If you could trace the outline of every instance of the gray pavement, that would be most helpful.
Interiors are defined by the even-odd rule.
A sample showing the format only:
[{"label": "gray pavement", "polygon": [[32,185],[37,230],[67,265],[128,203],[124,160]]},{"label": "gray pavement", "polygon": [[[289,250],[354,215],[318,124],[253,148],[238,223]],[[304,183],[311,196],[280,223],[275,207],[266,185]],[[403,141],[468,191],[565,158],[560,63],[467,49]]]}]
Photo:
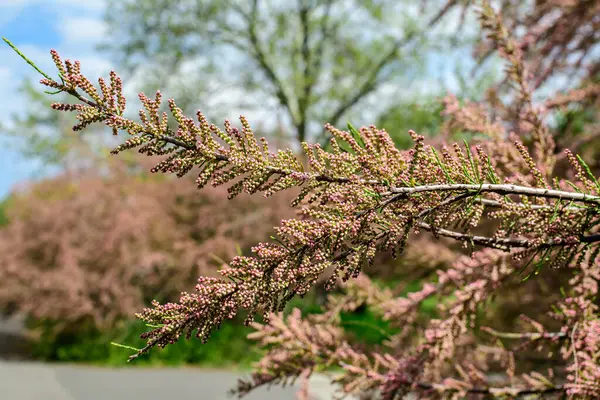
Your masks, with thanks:
[{"label": "gray pavement", "polygon": [[[244,376],[243,372],[211,370],[196,368],[107,368],[68,364],[43,363],[27,360],[27,355],[24,350],[26,341],[22,333],[22,319],[18,318],[5,319],[0,316],[0,400],[185,400],[217,400],[234,399],[226,393],[236,385],[237,379]],[[277,387],[257,389],[243,399],[249,400],[282,400],[295,399],[298,386],[285,388]],[[317,375],[311,378],[310,387],[313,400],[329,400],[333,398],[334,389],[325,376]]]},{"label": "gray pavement", "polygon": [[[170,399],[185,400],[222,400],[235,398],[227,395],[228,390],[235,386],[237,379],[241,374],[228,371],[217,371],[187,368],[128,368],[114,369],[58,364],[49,364],[20,361],[0,361],[0,399],[12,400],[166,400]],[[295,399],[296,387],[274,387],[257,389],[244,398],[248,400],[278,400]],[[314,400],[328,400],[332,398],[333,391],[325,377],[316,375],[311,381],[312,396]]]}]

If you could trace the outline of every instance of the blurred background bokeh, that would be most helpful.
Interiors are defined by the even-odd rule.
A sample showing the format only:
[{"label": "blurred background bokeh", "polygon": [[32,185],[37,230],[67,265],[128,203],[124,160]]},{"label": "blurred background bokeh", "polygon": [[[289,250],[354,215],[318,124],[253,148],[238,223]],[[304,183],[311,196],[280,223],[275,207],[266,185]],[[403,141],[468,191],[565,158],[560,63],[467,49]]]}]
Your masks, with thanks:
[{"label": "blurred background bokeh", "polygon": [[[141,90],[150,95],[160,88],[164,98],[174,97],[188,116],[200,108],[212,123],[221,124],[226,117],[235,124],[240,113],[247,116],[255,131],[276,146],[298,150],[301,141],[327,143],[323,127],[327,121],[342,128],[349,122],[356,126],[374,124],[388,131],[400,149],[411,145],[408,129],[413,129],[431,140],[447,140],[449,132],[443,129],[442,99],[449,91],[461,99],[479,100],[501,77],[502,65],[496,55],[477,60],[474,51],[481,34],[472,7],[446,7],[447,1],[349,0],[275,1],[171,0],[0,0],[0,31],[45,71],[55,72],[48,50],[54,48],[65,58],[81,60],[82,71],[93,80],[113,69],[124,78],[129,117],[136,118]],[[267,240],[280,219],[294,215],[289,203],[294,194],[281,193],[272,199],[243,195],[230,202],[224,189],[195,190],[193,173],[183,178],[148,173],[154,159],[132,153],[110,156],[109,151],[123,140],[101,126],[73,133],[74,118],[49,109],[50,102],[70,102],[62,95],[44,95],[39,76],[6,46],[0,47],[0,107],[3,112],[0,128],[0,310],[5,318],[22,320],[24,342],[3,349],[35,360],[76,362],[108,366],[191,365],[206,367],[246,368],[261,355],[245,336],[252,331],[239,321],[222,326],[205,346],[197,340],[184,341],[126,364],[130,350],[109,344],[114,342],[142,348],[141,334],[146,327],[133,316],[153,299],[168,301],[193,288],[198,275],[212,275],[235,254],[248,254],[253,243]],[[402,294],[419,289],[422,280],[456,256],[444,246],[416,241],[399,260],[382,254],[374,269],[367,272],[373,280]],[[343,316],[344,328],[371,346],[382,342],[390,328],[366,308]],[[290,303],[305,313],[320,312],[325,297],[320,289]],[[583,109],[561,116],[572,128],[587,117]],[[561,79],[549,82],[539,90],[560,90]],[[435,313],[435,304],[423,304],[422,313]],[[458,139],[467,137],[460,132],[450,132]],[[502,312],[517,315],[507,305]]]}]

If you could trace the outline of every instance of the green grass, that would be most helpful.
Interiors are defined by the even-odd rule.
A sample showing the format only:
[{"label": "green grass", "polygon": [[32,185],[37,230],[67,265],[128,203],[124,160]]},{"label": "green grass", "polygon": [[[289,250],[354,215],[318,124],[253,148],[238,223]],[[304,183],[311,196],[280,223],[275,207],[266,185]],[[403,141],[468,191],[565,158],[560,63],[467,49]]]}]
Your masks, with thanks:
[{"label": "green grass", "polygon": [[12,196],[8,196],[0,200],[0,227],[8,225],[9,222],[6,210],[10,205],[13,200]]},{"label": "green grass", "polygon": [[246,336],[254,329],[245,326],[239,321],[223,324],[220,329],[212,334],[210,340],[207,344],[202,344],[200,340],[195,338],[188,340],[182,339],[176,343],[163,349],[156,348],[128,364],[127,358],[136,351],[112,345],[111,341],[138,348],[145,346],[145,341],[139,338],[140,334],[148,330],[142,321],[130,321],[125,323],[118,329],[108,332],[100,332],[93,330],[80,331],[57,336],[51,335],[49,330],[44,331],[38,341],[33,344],[31,349],[34,357],[47,361],[78,362],[110,366],[172,366],[186,364],[200,365],[205,367],[222,368],[248,368],[253,361],[259,360],[261,354]]},{"label": "green grass", "polygon": [[[198,338],[183,339],[163,349],[156,348],[128,364],[127,359],[135,350],[112,345],[112,342],[141,349],[146,342],[138,336],[149,329],[143,322],[135,320],[123,322],[109,332],[102,332],[79,325],[76,330],[56,336],[52,334],[52,323],[39,321],[29,321],[27,326],[41,333],[39,338],[31,347],[32,354],[38,359],[49,361],[75,362],[116,367],[135,366],[172,366],[191,365],[212,368],[230,368],[246,369],[261,358],[262,351],[257,348],[256,343],[246,337],[255,329],[243,326],[243,316],[222,324],[219,330],[212,333],[208,343],[202,344]],[[369,347],[380,345],[392,335],[398,333],[400,329],[391,325],[368,307],[362,307],[353,312],[345,312],[341,314],[341,325],[350,339]],[[324,312],[319,304],[315,291],[311,291],[303,298],[293,298],[286,308],[285,313],[289,313],[294,308],[299,308],[304,315]],[[423,317],[433,317],[437,314],[436,306],[440,299],[434,297],[423,302],[420,310]],[[408,285],[404,291],[409,292],[421,289],[422,281],[415,281]],[[394,282],[377,282],[383,286],[395,286]]]},{"label": "green grass", "polygon": [[[112,342],[141,349],[145,345],[145,341],[139,338],[140,334],[150,329],[141,321],[136,320],[123,322],[117,327],[108,332],[103,332],[80,325],[76,330],[58,335],[52,334],[52,323],[47,321],[28,321],[28,327],[40,333],[38,340],[31,344],[31,352],[35,358],[47,361],[76,362],[116,367],[135,366],[177,366],[187,364],[212,368],[249,368],[252,362],[258,361],[263,353],[246,336],[255,329],[243,325],[243,318],[240,317],[222,324],[219,330],[212,333],[208,343],[202,344],[200,340],[194,337],[189,340],[182,338],[178,342],[163,349],[155,348],[129,364],[126,359],[136,351],[110,344]],[[318,313],[323,311],[317,303],[315,294],[311,292],[303,299],[293,299],[285,310],[287,314],[295,307],[300,308],[303,314]],[[257,315],[257,321],[261,320]]]},{"label": "green grass", "polygon": [[380,344],[401,330],[391,327],[389,322],[384,320],[366,307],[351,313],[341,313],[341,325],[349,337],[358,342],[368,345],[376,345]]}]

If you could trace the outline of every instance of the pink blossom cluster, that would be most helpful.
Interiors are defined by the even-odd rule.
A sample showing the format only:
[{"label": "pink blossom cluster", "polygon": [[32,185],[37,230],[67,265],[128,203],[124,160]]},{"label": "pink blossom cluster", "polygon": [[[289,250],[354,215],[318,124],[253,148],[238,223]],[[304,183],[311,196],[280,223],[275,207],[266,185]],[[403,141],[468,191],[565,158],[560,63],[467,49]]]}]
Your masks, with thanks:
[{"label": "pink blossom cluster", "polygon": [[[10,223],[0,231],[0,305],[26,314],[34,320],[55,321],[57,331],[67,330],[76,331],[80,325],[90,324],[101,329],[110,329],[142,308],[153,298],[175,300],[183,288],[193,288],[197,274],[215,275],[223,260],[235,257],[237,245],[246,248],[253,244],[255,235],[267,235],[278,220],[292,214],[287,206],[292,196],[284,193],[267,204],[264,199],[256,198],[227,202],[227,191],[218,187],[199,194],[189,179],[173,179],[128,172],[122,160],[114,159],[109,163],[108,176],[89,170],[65,174],[30,185],[12,196],[13,200],[7,210]],[[144,158],[138,161],[148,168],[154,163]]]}]

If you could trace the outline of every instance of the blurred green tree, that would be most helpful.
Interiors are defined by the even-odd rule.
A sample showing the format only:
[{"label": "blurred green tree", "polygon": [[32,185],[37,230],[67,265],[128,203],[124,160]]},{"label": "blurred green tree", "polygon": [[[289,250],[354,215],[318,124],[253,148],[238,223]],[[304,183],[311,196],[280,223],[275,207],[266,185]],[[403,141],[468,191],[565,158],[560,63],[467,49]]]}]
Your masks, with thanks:
[{"label": "blurred green tree", "polygon": [[[423,7],[409,1],[385,0],[297,0],[291,1],[187,0],[174,3],[168,0],[110,0],[105,17],[109,27],[107,39],[100,48],[112,52],[125,75],[140,73],[146,85],[141,90],[166,86],[172,90],[183,110],[193,104],[205,104],[210,109],[204,111],[211,119],[224,117],[212,113],[220,101],[229,101],[232,97],[243,100],[235,104],[246,109],[278,109],[277,114],[283,114],[293,139],[300,142],[317,138],[325,121],[338,126],[349,114],[357,125],[368,119],[356,110],[368,108],[376,117],[368,116],[372,122],[390,105],[384,90],[400,86],[406,88],[419,77],[430,73],[424,66],[431,54],[449,46],[456,48],[473,40],[474,36],[462,31],[460,35],[440,22],[455,2],[434,1]],[[368,97],[375,103],[365,107]]]},{"label": "blurred green tree", "polygon": [[[436,89],[427,94],[422,92],[408,97],[403,96],[401,88],[397,89],[397,96],[400,100],[393,103],[383,110],[377,119],[376,125],[380,128],[385,128],[398,147],[405,149],[412,147],[413,141],[407,132],[411,129],[430,138],[442,133],[444,118],[442,114],[444,107],[442,97],[451,91],[461,100],[468,99],[472,101],[483,101],[487,89],[491,88],[498,79],[498,72],[492,68],[479,70],[477,74],[465,67],[465,65],[457,64],[452,72],[452,77],[455,81],[455,87],[451,88],[440,78],[436,84]],[[462,140],[461,134],[452,140]]]}]

